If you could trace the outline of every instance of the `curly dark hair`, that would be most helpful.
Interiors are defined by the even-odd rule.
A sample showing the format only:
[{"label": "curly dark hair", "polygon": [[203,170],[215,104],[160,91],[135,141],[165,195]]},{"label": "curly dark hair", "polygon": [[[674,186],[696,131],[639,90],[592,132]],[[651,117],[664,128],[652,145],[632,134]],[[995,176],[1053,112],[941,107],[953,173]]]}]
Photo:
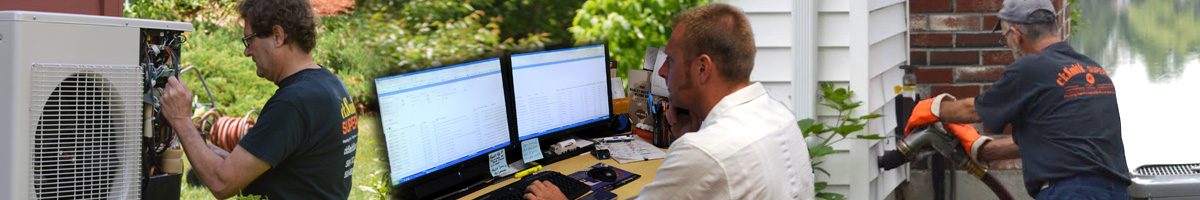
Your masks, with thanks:
[{"label": "curly dark hair", "polygon": [[285,40],[285,44],[292,44],[307,53],[311,53],[311,50],[315,47],[316,39],[316,19],[309,0],[245,0],[236,8],[243,18],[252,28],[254,33],[259,33],[258,37],[267,37],[273,33],[272,26],[279,25],[288,36]]}]

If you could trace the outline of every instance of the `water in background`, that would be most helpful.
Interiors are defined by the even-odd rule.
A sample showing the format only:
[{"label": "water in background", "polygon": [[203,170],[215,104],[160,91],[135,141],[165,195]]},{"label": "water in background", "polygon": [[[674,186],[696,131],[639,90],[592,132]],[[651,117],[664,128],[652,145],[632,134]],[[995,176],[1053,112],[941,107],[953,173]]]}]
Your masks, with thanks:
[{"label": "water in background", "polygon": [[1144,164],[1167,164],[1200,163],[1200,156],[1194,155],[1200,143],[1200,96],[1200,1],[1192,0],[1080,0],[1082,19],[1078,19],[1084,24],[1071,36],[1070,43],[1078,50],[1103,65],[1114,81],[1119,104],[1126,155],[1130,171]]}]

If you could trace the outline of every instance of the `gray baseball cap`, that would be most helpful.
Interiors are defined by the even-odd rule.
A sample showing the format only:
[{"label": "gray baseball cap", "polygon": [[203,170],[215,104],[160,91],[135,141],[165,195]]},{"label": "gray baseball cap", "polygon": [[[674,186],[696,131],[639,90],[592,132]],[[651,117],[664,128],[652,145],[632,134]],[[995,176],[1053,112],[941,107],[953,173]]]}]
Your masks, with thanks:
[{"label": "gray baseball cap", "polygon": [[[997,13],[997,17],[1002,20],[1012,23],[1026,24],[1037,23],[1046,23],[1041,21],[1036,21],[1036,19],[1031,19],[1029,15],[1038,10],[1046,10],[1053,14],[1057,15],[1053,6],[1050,0],[1004,0],[1002,9]],[[998,21],[994,30],[1000,30],[1001,27]]]}]

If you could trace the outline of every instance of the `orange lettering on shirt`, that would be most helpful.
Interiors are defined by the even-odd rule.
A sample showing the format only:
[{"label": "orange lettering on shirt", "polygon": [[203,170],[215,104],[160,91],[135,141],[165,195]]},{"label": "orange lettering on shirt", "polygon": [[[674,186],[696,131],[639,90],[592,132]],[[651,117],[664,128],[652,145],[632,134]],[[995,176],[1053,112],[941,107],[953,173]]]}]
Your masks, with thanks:
[{"label": "orange lettering on shirt", "polygon": [[343,135],[347,134],[349,132],[357,129],[357,115],[355,115],[347,119],[342,122]]}]

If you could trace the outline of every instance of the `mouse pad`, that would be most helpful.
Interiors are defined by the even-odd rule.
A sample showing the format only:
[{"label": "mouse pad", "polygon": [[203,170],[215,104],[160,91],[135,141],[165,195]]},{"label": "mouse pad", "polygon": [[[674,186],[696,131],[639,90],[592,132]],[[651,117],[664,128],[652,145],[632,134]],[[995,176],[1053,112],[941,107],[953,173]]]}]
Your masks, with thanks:
[{"label": "mouse pad", "polygon": [[[635,180],[642,176],[616,167],[614,167],[601,163],[597,163],[597,164],[583,170],[570,174],[569,177],[578,180],[587,185],[594,191],[599,190],[605,190],[610,191]],[[599,167],[611,167],[617,174],[617,179],[613,182],[606,182],[594,179],[588,176],[587,173],[591,169]]]}]

